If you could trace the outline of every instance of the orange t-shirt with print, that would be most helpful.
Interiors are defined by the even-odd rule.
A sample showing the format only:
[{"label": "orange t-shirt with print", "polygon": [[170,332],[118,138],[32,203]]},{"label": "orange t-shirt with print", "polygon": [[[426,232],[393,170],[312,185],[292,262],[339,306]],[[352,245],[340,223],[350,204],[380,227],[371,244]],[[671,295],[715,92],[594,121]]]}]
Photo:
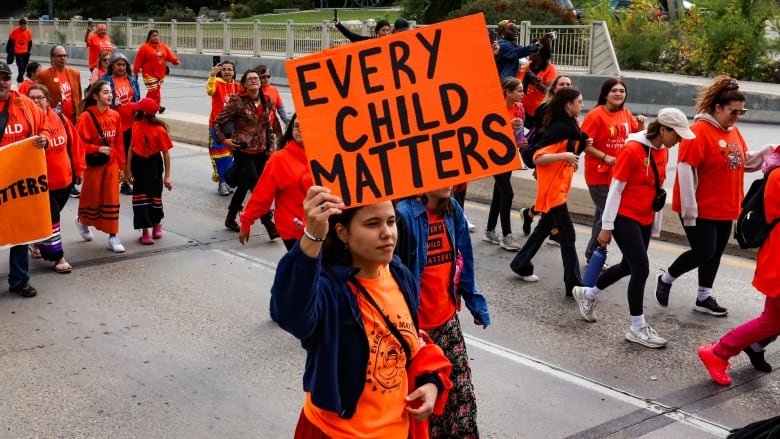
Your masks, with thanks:
[{"label": "orange t-shirt with print", "polygon": [[[0,146],[4,146],[16,142],[26,139],[31,136],[31,126],[21,109],[16,105],[11,104],[11,106],[8,110],[8,119],[3,136],[0,136]],[[13,96],[4,102],[0,100],[0,114],[11,102]],[[31,100],[30,105],[35,106]]]},{"label": "orange t-shirt with print", "polygon": [[428,210],[429,225],[428,223],[427,261],[420,280],[420,305],[418,311],[419,328],[428,330],[440,327],[450,319],[456,311],[455,305],[449,294],[454,270],[453,249],[443,214],[438,214]]},{"label": "orange t-shirt with print", "polygon": [[[744,195],[744,167],[747,148],[745,141],[736,125],[730,130],[724,130],[700,119],[693,123],[690,128],[696,135],[695,139],[681,141],[678,156],[678,163],[683,162],[688,163],[695,170],[698,180],[696,191],[696,200],[698,208],[698,217],[713,220],[734,220],[738,217]],[[681,213],[679,177],[676,177],[672,207],[675,212]]]},{"label": "orange t-shirt with print", "polygon": [[[543,92],[533,85],[529,85],[525,94],[521,101],[526,111],[529,115],[535,116],[537,109],[545,99],[545,92]],[[557,68],[550,62],[545,69],[536,74],[544,84],[551,83],[557,76]],[[522,67],[518,73],[518,78],[522,81],[530,67],[530,60]]]},{"label": "orange t-shirt with print", "polygon": [[[353,287],[353,292],[356,296],[369,347],[369,360],[367,366],[365,385],[357,404],[354,416],[350,419],[340,418],[337,413],[320,409],[312,403],[310,393],[307,393],[303,411],[308,420],[323,431],[328,436],[334,438],[361,438],[370,439],[407,438],[409,429],[409,417],[406,411],[405,397],[408,393],[406,365],[411,360],[407,358],[402,346],[386,326],[385,319],[363,295]],[[419,340],[407,305],[402,292],[386,266],[376,279],[357,278],[360,283],[372,297],[401,333],[414,355],[419,351]]]},{"label": "orange t-shirt with print", "polygon": [[87,40],[88,56],[88,65],[90,69],[96,68],[98,61],[99,52],[105,52],[112,53],[113,47],[110,36],[107,34],[101,35],[95,32],[90,34]]},{"label": "orange t-shirt with print", "polygon": [[[613,177],[626,183],[618,210],[619,215],[632,219],[645,226],[653,223],[655,212],[651,209],[656,192],[656,179],[648,157],[647,147],[639,142],[635,141],[629,141],[624,146],[617,160],[613,170]],[[659,174],[660,183],[662,187],[666,177],[666,170],[668,159],[668,148],[658,149],[650,148],[650,152],[655,163]]]},{"label": "orange t-shirt with print", "polygon": [[[614,112],[608,111],[604,105],[599,105],[587,113],[582,123],[581,130],[587,133],[589,137],[593,139],[593,145],[597,150],[610,156],[617,157],[628,135],[639,130],[639,125],[630,111],[625,108]],[[597,185],[609,185],[611,177],[610,171],[611,167],[599,159],[585,154],[585,162],[584,173],[586,184],[590,186]]]},{"label": "orange t-shirt with print", "polygon": [[149,157],[163,151],[167,151],[173,147],[172,143],[167,131],[163,126],[150,124],[143,120],[141,121],[135,121],[132,127],[131,147],[134,155],[145,157]]},{"label": "orange t-shirt with print", "polygon": [[[49,144],[46,150],[46,156],[47,170],[49,185],[51,190],[63,189],[71,184],[73,177],[71,158],[68,151],[68,132],[62,121],[55,111],[51,110],[46,112],[46,124],[49,129]],[[80,143],[78,138],[70,140],[72,151],[80,152]],[[68,119],[64,117],[65,123],[69,123]]]},{"label": "orange t-shirt with print", "polygon": [[[66,70],[61,72],[56,72],[61,94],[62,114],[68,117],[72,117],[76,112],[72,95],[72,89],[73,85],[71,84]],[[80,83],[75,85],[80,87]]]},{"label": "orange t-shirt with print", "polygon": [[[567,199],[575,169],[564,160],[559,160],[548,164],[537,164],[536,168],[537,176],[537,194],[534,206],[535,210],[540,212],[547,213],[550,209],[561,205],[565,203]],[[567,152],[568,139],[541,148],[534,153],[534,160],[545,154],[553,154]]]},{"label": "orange t-shirt with print", "polygon": [[114,88],[113,92],[114,96],[112,103],[114,110],[118,112],[120,116],[122,124],[125,129],[129,129],[133,124],[132,110],[129,109],[128,105],[134,101],[134,93],[129,80],[127,77],[120,78],[115,76],[114,79]]},{"label": "orange t-shirt with print", "polygon": [[116,163],[119,169],[124,170],[126,163],[126,159],[123,136],[121,134],[122,127],[120,118],[117,112],[109,108],[102,113],[94,106],[87,109],[80,114],[76,127],[78,133],[82,143],[85,154],[97,153],[100,146],[102,146],[102,141],[92,118],[87,112],[95,114],[98,122],[111,149],[109,164]]}]

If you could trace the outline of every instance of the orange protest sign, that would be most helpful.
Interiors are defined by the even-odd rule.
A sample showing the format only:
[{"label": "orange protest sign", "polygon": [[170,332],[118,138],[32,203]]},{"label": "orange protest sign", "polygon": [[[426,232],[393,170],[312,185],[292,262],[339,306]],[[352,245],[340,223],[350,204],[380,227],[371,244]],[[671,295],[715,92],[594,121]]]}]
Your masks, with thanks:
[{"label": "orange protest sign", "polygon": [[47,170],[44,149],[34,147],[33,139],[29,138],[0,148],[0,249],[39,241],[52,236],[52,229],[47,177]]},{"label": "orange protest sign", "polygon": [[349,207],[383,200],[399,198],[520,168],[516,145],[510,124],[483,15],[478,14],[425,27],[326,50],[303,58],[287,61],[286,69],[313,179],[316,184],[326,186],[339,195]]}]

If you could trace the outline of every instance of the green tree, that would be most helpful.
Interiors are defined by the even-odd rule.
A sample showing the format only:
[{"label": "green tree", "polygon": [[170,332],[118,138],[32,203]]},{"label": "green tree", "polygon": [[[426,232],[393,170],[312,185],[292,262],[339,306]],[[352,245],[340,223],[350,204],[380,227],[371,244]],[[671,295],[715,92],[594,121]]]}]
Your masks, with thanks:
[{"label": "green tree", "polygon": [[575,24],[577,20],[573,11],[562,8],[558,3],[548,0],[473,0],[465,3],[461,8],[450,13],[447,18],[459,17],[481,12],[485,14],[487,23],[495,24],[504,19],[513,19],[517,22],[524,21],[529,21],[534,24],[553,24],[558,25]]}]

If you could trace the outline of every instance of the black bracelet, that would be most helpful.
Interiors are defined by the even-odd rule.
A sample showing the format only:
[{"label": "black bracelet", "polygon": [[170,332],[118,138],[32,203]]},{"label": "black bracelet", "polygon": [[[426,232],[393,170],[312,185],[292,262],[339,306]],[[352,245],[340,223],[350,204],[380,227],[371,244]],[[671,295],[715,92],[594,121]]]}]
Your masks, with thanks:
[{"label": "black bracelet", "polygon": [[325,241],[327,236],[325,237],[317,237],[313,235],[304,227],[303,232],[304,236],[309,239],[316,242],[323,242]]}]

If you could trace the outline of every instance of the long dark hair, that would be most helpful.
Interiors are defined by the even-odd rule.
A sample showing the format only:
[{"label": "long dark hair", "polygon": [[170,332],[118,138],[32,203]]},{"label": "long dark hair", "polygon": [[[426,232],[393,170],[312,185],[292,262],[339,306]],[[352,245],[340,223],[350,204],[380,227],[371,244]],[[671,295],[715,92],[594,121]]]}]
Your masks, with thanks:
[{"label": "long dark hair", "polygon": [[344,242],[339,239],[336,230],[336,224],[341,224],[349,230],[352,220],[358,211],[366,206],[361,206],[343,210],[341,214],[329,216],[329,229],[322,247],[322,262],[323,266],[331,266],[335,265],[352,266],[352,256]]},{"label": "long dark hair", "polygon": [[82,111],[86,111],[90,106],[96,106],[97,101],[93,95],[97,94],[104,85],[110,88],[110,84],[106,81],[102,80],[98,80],[89,87],[84,97],[82,104]]},{"label": "long dark hair", "polygon": [[574,100],[582,94],[578,89],[572,88],[562,88],[553,97],[549,104],[544,116],[543,126],[547,128],[553,120],[559,119],[570,118],[570,117],[566,111],[566,105]]},{"label": "long dark hair", "polygon": [[150,29],[147,34],[146,41],[147,42],[149,42],[151,37],[153,33],[158,33],[159,36],[159,31],[155,29]]},{"label": "long dark hair", "polygon": [[282,137],[279,145],[278,146],[278,150],[283,149],[284,145],[288,142],[294,140],[293,133],[294,124],[297,119],[297,114],[293,114],[288,124]]},{"label": "long dark hair", "polygon": [[608,95],[614,86],[620,84],[625,88],[625,98],[618,108],[620,111],[623,107],[628,98],[628,88],[624,81],[620,78],[608,78],[602,85],[599,96],[597,100],[596,106],[602,105],[606,105]]}]

